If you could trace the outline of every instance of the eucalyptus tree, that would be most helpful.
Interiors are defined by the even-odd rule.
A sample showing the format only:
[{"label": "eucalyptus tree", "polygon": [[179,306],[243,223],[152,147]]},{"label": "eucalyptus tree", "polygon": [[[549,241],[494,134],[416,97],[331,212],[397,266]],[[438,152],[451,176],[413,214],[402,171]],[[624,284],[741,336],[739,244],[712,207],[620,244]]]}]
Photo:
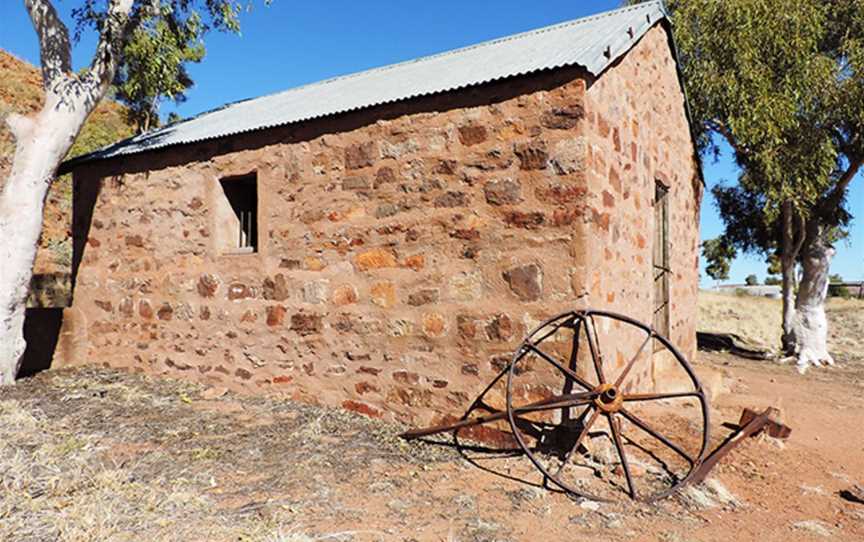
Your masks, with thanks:
[{"label": "eucalyptus tree", "polygon": [[[782,270],[783,300],[783,350],[796,355],[800,369],[833,361],[827,350],[827,321],[824,310],[833,245],[851,219],[846,200],[850,183],[855,179],[864,157],[864,3],[859,0],[670,0],[669,5],[684,78],[703,153],[717,152],[717,140],[727,141],[742,172],[737,186],[715,189],[719,209],[726,224],[722,242],[744,250],[779,256]],[[795,294],[795,270],[799,261],[803,272]]]},{"label": "eucalyptus tree", "polygon": [[708,239],[702,243],[702,248],[703,254],[707,261],[706,271],[707,275],[716,281],[728,280],[731,260],[735,257],[735,248],[724,239],[719,237],[714,239]]},{"label": "eucalyptus tree", "polygon": [[187,70],[187,64],[201,62],[206,54],[201,34],[202,28],[198,14],[193,12],[182,28],[172,27],[165,18],[157,17],[143,22],[131,35],[123,51],[123,62],[116,71],[113,85],[116,92],[114,97],[125,105],[129,121],[136,126],[139,133],[145,132],[160,125],[159,109],[161,102],[166,99],[181,102],[186,100],[186,92],[194,83]]},{"label": "eucalyptus tree", "polygon": [[75,72],[72,60],[73,44],[68,27],[56,10],[52,0],[22,0],[39,41],[41,76],[46,97],[42,109],[31,117],[8,112],[8,108],[0,107],[6,123],[15,139],[15,149],[12,168],[0,191],[0,333],[0,385],[12,383],[20,366],[26,345],[23,335],[25,304],[41,229],[45,198],[59,165],[73,144],[84,122],[108,91],[118,71],[131,68],[135,74],[161,61],[158,57],[142,58],[143,65],[127,64],[123,52],[133,36],[148,24],[164,23],[167,34],[183,40],[192,32],[200,36],[212,30],[235,32],[239,30],[239,14],[246,4],[238,0],[82,0],[72,14],[76,39],[88,31],[98,34],[95,51],[86,69]]}]

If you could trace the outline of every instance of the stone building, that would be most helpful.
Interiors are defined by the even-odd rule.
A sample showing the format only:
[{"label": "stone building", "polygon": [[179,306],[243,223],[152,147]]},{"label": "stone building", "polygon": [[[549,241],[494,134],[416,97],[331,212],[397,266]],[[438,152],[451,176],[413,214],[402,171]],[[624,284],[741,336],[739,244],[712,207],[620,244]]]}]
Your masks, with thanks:
[{"label": "stone building", "polygon": [[55,365],[95,362],[251,391],[272,392],[401,420],[426,421],[469,400],[508,358],[528,329],[547,316],[569,309],[589,306],[622,312],[656,325],[688,355],[694,354],[701,179],[668,21],[660,2],[643,4],[396,65],[376,69],[222,107],[64,164],[74,175],[74,289],[72,305],[66,309]]}]

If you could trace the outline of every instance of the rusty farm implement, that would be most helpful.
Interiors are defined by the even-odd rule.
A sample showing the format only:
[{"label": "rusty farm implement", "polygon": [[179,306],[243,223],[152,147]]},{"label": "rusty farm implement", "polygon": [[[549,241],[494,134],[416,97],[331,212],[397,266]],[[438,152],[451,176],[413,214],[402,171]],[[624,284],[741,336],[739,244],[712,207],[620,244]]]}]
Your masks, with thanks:
[{"label": "rusty farm implement", "polygon": [[[703,478],[720,457],[708,453],[710,431],[709,406],[705,391],[688,361],[671,342],[648,325],[620,314],[595,309],[565,312],[540,324],[527,336],[504,367],[458,421],[402,433],[407,440],[447,432],[474,431],[481,425],[499,428],[490,430],[504,436],[525,455],[548,483],[572,495],[600,501],[616,500],[622,496],[649,502],[669,495],[689,482]],[[763,425],[774,423],[766,413],[758,419]],[[750,423],[747,435],[759,430]],[[728,453],[728,446],[714,452]]]}]

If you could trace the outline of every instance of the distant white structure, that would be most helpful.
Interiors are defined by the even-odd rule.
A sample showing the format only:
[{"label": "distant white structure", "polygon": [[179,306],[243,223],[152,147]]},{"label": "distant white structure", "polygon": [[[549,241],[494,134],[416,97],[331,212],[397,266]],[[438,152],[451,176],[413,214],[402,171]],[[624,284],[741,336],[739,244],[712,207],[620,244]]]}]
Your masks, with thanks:
[{"label": "distant white structure", "polygon": [[743,292],[748,295],[760,297],[779,298],[781,297],[782,290],[780,285],[758,285],[736,284],[723,284],[711,287],[710,290],[720,293],[730,294]]},{"label": "distant white structure", "polygon": [[[707,290],[719,293],[732,294],[736,294],[740,292],[759,297],[780,298],[782,294],[782,290],[780,285],[761,285],[733,284],[723,284],[710,287]],[[851,282],[833,283],[829,284],[829,295],[836,295],[837,290],[845,287],[851,297],[864,299],[864,281],[860,282]]]}]

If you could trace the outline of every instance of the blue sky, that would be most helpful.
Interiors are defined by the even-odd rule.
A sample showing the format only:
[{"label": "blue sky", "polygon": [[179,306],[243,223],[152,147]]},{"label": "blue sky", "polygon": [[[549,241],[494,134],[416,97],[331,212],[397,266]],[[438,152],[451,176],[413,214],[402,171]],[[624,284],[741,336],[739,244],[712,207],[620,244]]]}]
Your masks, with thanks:
[{"label": "blue sky", "polygon": [[[184,117],[230,102],[270,93],[322,79],[430,54],[615,8],[620,5],[620,0],[546,0],[539,2],[508,0],[439,0],[432,2],[381,0],[362,2],[343,0],[308,2],[275,0],[269,8],[260,3],[242,17],[242,36],[214,34],[207,39],[208,54],[204,62],[190,70],[197,85],[188,94],[188,101],[176,107],[164,107],[163,114],[175,109]],[[864,179],[861,174],[852,184],[849,200],[853,215],[859,218],[852,224],[850,241],[840,243],[831,271],[849,280],[864,280]],[[3,0],[0,4],[0,47],[34,64],[40,60],[36,38],[21,1]],[[709,188],[719,182],[735,182],[737,170],[726,148],[719,160],[705,159],[705,177]],[[733,264],[730,281],[742,283],[751,272],[764,279],[765,265],[759,256],[740,256]],[[723,229],[713,204],[713,198],[707,193],[702,210],[702,239],[716,237]],[[76,47],[74,61],[77,69],[87,64],[94,45],[92,36],[86,36]],[[74,0],[54,0],[62,16],[68,21],[68,13],[78,2]],[[703,273],[703,284],[711,283]]]}]

